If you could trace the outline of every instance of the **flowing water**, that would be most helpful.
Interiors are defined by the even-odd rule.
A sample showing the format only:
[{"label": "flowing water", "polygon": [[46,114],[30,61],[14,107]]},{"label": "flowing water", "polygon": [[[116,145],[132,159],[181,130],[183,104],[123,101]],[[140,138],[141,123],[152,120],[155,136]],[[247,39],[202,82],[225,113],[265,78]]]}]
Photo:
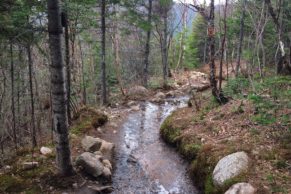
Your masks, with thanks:
[{"label": "flowing water", "polygon": [[176,108],[185,106],[187,98],[177,98],[173,99],[168,99],[164,104],[159,105],[148,102],[144,102],[140,104],[141,110],[130,114],[125,122],[121,127],[116,145],[116,156],[115,171],[113,177],[113,181],[114,193],[126,194],[135,193],[133,194],[144,193],[156,193],[161,194],[174,193],[193,194],[198,193],[192,182],[187,174],[187,168],[188,164],[181,158],[175,150],[164,143],[160,138],[159,132],[160,126],[164,119]]}]

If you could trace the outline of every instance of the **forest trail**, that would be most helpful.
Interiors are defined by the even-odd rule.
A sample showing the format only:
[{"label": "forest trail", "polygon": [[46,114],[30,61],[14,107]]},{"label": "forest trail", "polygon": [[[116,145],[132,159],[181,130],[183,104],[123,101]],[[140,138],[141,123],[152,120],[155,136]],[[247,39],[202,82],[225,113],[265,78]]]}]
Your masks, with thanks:
[{"label": "forest trail", "polygon": [[187,165],[180,156],[176,153],[174,149],[165,144],[160,138],[159,133],[159,129],[162,122],[175,108],[185,106],[187,98],[182,97],[165,100],[165,104],[159,105],[148,102],[142,102],[140,111],[130,114],[120,130],[116,144],[116,169],[113,178],[113,186],[116,194],[120,191],[127,193],[197,193],[191,181],[186,172]]}]

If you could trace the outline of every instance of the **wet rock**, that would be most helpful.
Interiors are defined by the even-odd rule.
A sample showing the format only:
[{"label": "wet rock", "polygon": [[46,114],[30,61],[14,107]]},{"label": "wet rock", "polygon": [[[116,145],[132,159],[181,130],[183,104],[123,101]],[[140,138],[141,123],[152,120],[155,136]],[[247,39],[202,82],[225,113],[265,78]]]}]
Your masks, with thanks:
[{"label": "wet rock", "polygon": [[111,170],[112,170],[112,166],[110,161],[106,159],[102,161],[103,165]]},{"label": "wet rock", "polygon": [[216,166],[213,172],[212,178],[215,185],[219,186],[223,185],[225,181],[235,177],[240,174],[244,171],[247,170],[249,162],[249,158],[245,152],[237,152],[226,156],[219,161]]},{"label": "wet rock", "polygon": [[114,147],[116,146],[112,143],[108,142],[104,140],[103,139],[102,144],[100,148],[100,150],[106,159],[112,160],[114,152]]},{"label": "wet rock", "polygon": [[170,92],[166,93],[166,97],[175,97],[175,92],[173,91],[168,91]]},{"label": "wet rock", "polygon": [[145,87],[141,86],[135,86],[131,88],[130,88],[128,92],[128,94],[131,98],[146,97],[148,95],[148,91]]},{"label": "wet rock", "polygon": [[127,104],[127,106],[131,107],[137,105],[137,102],[135,101],[129,101]]},{"label": "wet rock", "polygon": [[132,163],[137,163],[138,159],[137,161],[136,157],[131,154],[130,154],[127,160],[127,162]]},{"label": "wet rock", "polygon": [[96,155],[92,153],[88,152],[84,152],[84,153],[77,157],[76,161],[76,165],[81,167],[85,170],[84,171],[91,175],[95,177],[102,175],[104,168],[104,166],[100,160],[100,158],[96,157]]},{"label": "wet rock", "polygon": [[139,111],[140,110],[140,106],[138,105],[136,106],[132,106],[131,109],[133,111]]},{"label": "wet rock", "polygon": [[39,163],[37,162],[23,162],[22,165],[23,169],[26,170],[30,170],[38,167],[39,165]]},{"label": "wet rock", "polygon": [[41,147],[40,152],[41,154],[46,155],[52,154],[52,149],[51,149],[47,147]]},{"label": "wet rock", "polygon": [[235,184],[228,189],[225,193],[226,194],[255,194],[256,190],[255,189],[251,184],[247,183],[239,183]]},{"label": "wet rock", "polygon": [[90,136],[86,136],[82,139],[81,144],[82,142],[82,147],[86,150],[84,151],[90,152],[94,152],[99,150],[102,144],[102,140],[99,138],[95,138]]},{"label": "wet rock", "polygon": [[103,155],[101,151],[97,151],[93,153],[96,155],[101,156]]},{"label": "wet rock", "polygon": [[162,92],[158,92],[155,96],[155,98],[162,99],[163,99],[167,96]]}]

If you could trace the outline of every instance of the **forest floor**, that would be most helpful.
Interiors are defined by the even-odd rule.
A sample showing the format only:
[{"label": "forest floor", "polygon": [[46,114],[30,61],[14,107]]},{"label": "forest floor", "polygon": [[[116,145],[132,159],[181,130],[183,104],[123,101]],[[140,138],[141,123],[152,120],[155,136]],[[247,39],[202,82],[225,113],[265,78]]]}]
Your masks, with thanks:
[{"label": "forest floor", "polygon": [[[174,146],[191,164],[189,171],[194,181],[200,179],[195,184],[207,193],[220,193],[236,182],[248,182],[257,188],[257,193],[291,193],[291,128],[290,117],[291,113],[290,102],[290,92],[291,82],[290,77],[273,77],[263,82],[259,81],[251,83],[245,78],[231,79],[223,84],[227,95],[232,97],[227,105],[219,105],[211,98],[211,93],[208,89],[209,83],[206,74],[195,71],[188,71],[174,75],[170,81],[171,87],[166,91],[154,84],[148,95],[137,99],[121,98],[115,102],[114,107],[104,108],[98,110],[108,115],[109,121],[105,126],[96,128],[92,126],[92,122],[96,117],[96,109],[85,107],[81,108],[71,127],[70,134],[73,161],[83,151],[80,143],[85,134],[100,137],[112,142],[116,142],[115,135],[130,113],[139,110],[134,104],[135,101],[152,101],[156,103],[163,103],[160,93],[173,95],[189,95],[189,91],[195,89],[200,92],[192,93],[192,106],[179,109],[166,119],[161,129],[161,134],[167,142]],[[69,179],[57,175],[55,165],[55,153],[43,157],[39,152],[40,147],[35,150],[32,158],[31,149],[23,149],[18,151],[16,156],[5,162],[5,166],[0,169],[0,193],[55,193],[70,192],[87,184],[103,184],[103,182],[85,179],[83,175],[79,173]],[[230,181],[222,188],[214,188],[211,178],[211,173],[216,163],[224,156],[237,151],[246,151],[252,160],[249,171]],[[39,167],[27,171],[22,168],[23,161],[39,161]],[[49,139],[43,146],[54,148]],[[203,67],[201,71],[207,72],[208,68]]]}]

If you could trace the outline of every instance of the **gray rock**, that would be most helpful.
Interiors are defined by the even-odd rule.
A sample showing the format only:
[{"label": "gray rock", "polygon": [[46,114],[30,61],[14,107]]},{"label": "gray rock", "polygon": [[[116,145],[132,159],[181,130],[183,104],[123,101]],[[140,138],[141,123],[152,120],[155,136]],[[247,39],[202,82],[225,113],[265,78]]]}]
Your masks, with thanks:
[{"label": "gray rock", "polygon": [[76,160],[76,164],[77,166],[81,166],[84,170],[86,172],[91,175],[95,177],[102,175],[104,169],[104,165],[102,163],[96,155],[92,153],[88,152],[83,152]]},{"label": "gray rock", "polygon": [[100,150],[104,156],[104,158],[109,159],[107,160],[112,160],[113,156],[114,150],[115,145],[112,143],[108,142],[104,140],[103,139],[102,144],[100,148]]},{"label": "gray rock", "polygon": [[236,184],[235,184],[228,189],[225,193],[226,194],[255,194],[256,190],[251,184],[247,183],[238,183]]},{"label": "gray rock", "polygon": [[162,92],[158,92],[155,96],[155,98],[162,99],[163,99],[167,96]]},{"label": "gray rock", "polygon": [[213,172],[212,178],[215,185],[219,186],[223,185],[225,181],[235,177],[240,174],[244,171],[247,170],[249,162],[249,158],[245,152],[237,152],[226,156],[219,161],[216,166]]},{"label": "gray rock", "polygon": [[103,165],[111,170],[112,170],[112,165],[110,161],[106,159],[102,161]]},{"label": "gray rock", "polygon": [[94,152],[99,150],[102,144],[102,140],[99,138],[95,138],[90,136],[86,136],[82,139],[81,144],[82,142],[82,147],[86,150],[84,151],[90,152]]},{"label": "gray rock", "polygon": [[106,167],[104,167],[102,175],[104,178],[111,179],[112,174],[110,169]]},{"label": "gray rock", "polygon": [[128,92],[128,95],[131,97],[146,97],[148,95],[148,91],[145,87],[141,86],[135,86],[131,88],[130,88]]}]

